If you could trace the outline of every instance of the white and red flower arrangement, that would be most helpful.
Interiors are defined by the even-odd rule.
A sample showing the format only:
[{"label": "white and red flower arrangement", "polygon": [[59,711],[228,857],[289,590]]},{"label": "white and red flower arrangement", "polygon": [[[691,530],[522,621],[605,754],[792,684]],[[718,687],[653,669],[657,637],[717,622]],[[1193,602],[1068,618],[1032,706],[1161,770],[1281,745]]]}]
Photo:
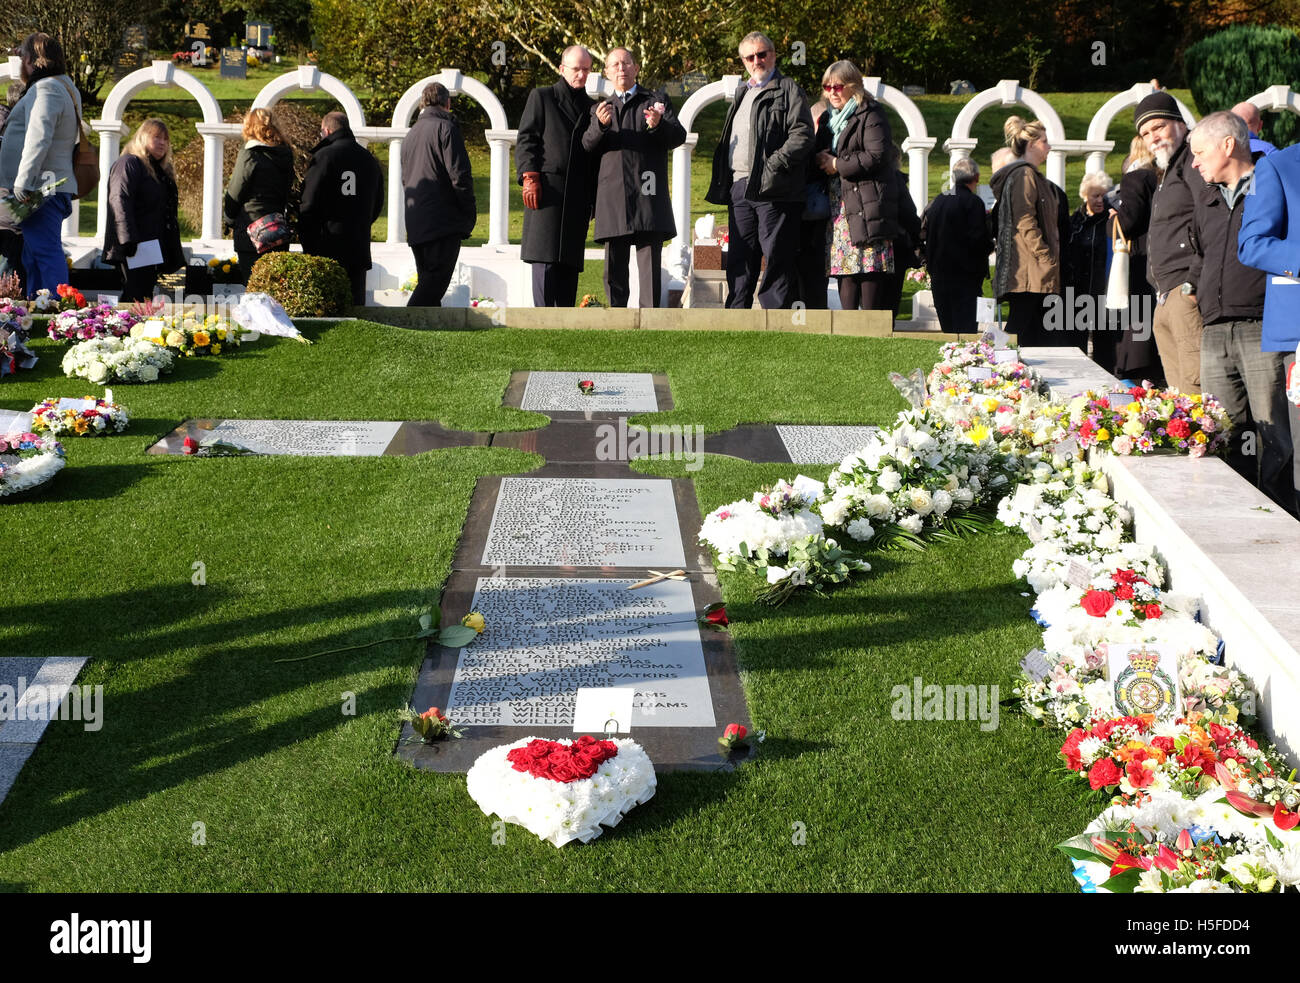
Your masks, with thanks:
[{"label": "white and red flower arrangement", "polygon": [[488,750],[477,759],[466,776],[468,794],[486,815],[496,815],[506,822],[518,824],[558,848],[576,839],[586,843],[601,835],[604,826],[615,827],[632,808],[651,799],[658,785],[653,765],[641,746],[629,739],[599,740],[585,735],[571,741],[555,741],[530,737]]},{"label": "white and red flower arrangement", "polygon": [[124,432],[129,422],[129,416],[125,408],[106,399],[87,396],[80,400],[74,401],[51,398],[44,400],[32,408],[32,431],[56,437],[85,436],[101,436]]},{"label": "white and red flower arrangement", "polygon": [[1087,392],[1076,397],[1056,413],[1058,419],[1077,439],[1081,448],[1099,447],[1121,455],[1144,454],[1163,448],[1198,457],[1225,449],[1232,424],[1221,403],[1211,394],[1184,394],[1175,389],[1163,390],[1145,385],[1101,393]]}]

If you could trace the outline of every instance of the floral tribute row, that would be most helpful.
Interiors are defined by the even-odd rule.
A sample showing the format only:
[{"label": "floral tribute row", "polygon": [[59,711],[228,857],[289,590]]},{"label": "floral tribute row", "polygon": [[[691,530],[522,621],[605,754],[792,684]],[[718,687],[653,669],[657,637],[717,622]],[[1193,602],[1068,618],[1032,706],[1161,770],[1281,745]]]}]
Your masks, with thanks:
[{"label": "floral tribute row", "polygon": [[1026,716],[1066,735],[1060,752],[1063,770],[1105,808],[1086,830],[1060,844],[1085,892],[1277,891],[1300,884],[1300,788],[1280,753],[1251,737],[1255,696],[1248,679],[1223,664],[1223,644],[1200,620],[1198,599],[1166,591],[1166,564],[1153,547],[1132,541],[1130,511],[1110,497],[1104,474],[1083,460],[1085,451],[1134,455],[1163,451],[1198,457],[1223,450],[1232,424],[1215,398],[1138,385],[1052,403],[1036,373],[1012,351],[983,342],[947,344],[929,376],[890,377],[913,406],[833,471],[825,485],[802,476],[718,509],[706,518],[698,538],[715,552],[720,570],[749,569],[767,577],[762,599],[778,604],[802,586],[816,591],[870,567],[864,557],[873,548],[924,548],[928,539],[970,535],[1000,523],[1023,530],[1032,542],[1012,569],[1037,594],[1032,613],[1043,628],[1042,645],[1023,659],[1015,692]]}]

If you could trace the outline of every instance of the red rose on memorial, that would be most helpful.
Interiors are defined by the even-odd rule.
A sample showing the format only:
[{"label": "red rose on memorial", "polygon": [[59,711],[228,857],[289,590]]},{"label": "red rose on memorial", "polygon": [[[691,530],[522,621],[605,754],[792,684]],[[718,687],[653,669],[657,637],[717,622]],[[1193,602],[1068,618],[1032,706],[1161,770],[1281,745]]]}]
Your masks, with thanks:
[{"label": "red rose on memorial", "polygon": [[1094,763],[1088,774],[1090,786],[1093,790],[1118,785],[1122,779],[1123,775],[1116,763],[1110,758],[1105,758]]},{"label": "red rose on memorial", "polygon": [[1118,600],[1131,600],[1135,597],[1132,585],[1120,583],[1116,585],[1115,596]]},{"label": "red rose on memorial", "polygon": [[1115,603],[1115,595],[1107,591],[1089,590],[1084,595],[1080,602],[1082,607],[1091,617],[1103,617]]},{"label": "red rose on memorial", "polygon": [[1160,618],[1163,612],[1159,604],[1150,604],[1145,606],[1144,615],[1145,619],[1151,620]]},{"label": "red rose on memorial", "polygon": [[1169,421],[1166,426],[1166,430],[1169,436],[1179,439],[1185,439],[1190,436],[1191,430],[1189,423],[1185,418],[1175,417]]}]

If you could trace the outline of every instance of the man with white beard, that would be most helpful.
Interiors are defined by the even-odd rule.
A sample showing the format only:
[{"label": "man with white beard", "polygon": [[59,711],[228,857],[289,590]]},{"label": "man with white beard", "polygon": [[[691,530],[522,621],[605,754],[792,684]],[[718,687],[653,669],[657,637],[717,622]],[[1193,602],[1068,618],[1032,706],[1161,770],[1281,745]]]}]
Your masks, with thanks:
[{"label": "man with white beard", "polygon": [[1202,323],[1196,298],[1197,283],[1192,269],[1197,255],[1192,233],[1194,202],[1206,185],[1193,166],[1186,139],[1188,131],[1175,100],[1165,91],[1156,91],[1140,101],[1135,111],[1135,127],[1164,175],[1152,199],[1148,237],[1148,279],[1158,295],[1153,332],[1168,384],[1184,393],[1200,393],[1200,358]]}]

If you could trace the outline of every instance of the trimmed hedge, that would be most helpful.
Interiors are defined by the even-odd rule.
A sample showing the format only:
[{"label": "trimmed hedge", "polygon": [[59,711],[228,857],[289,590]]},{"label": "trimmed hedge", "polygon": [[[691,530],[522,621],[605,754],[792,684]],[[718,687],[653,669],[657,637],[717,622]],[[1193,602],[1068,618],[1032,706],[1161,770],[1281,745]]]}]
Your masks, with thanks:
[{"label": "trimmed hedge", "polygon": [[[1295,89],[1300,79],[1300,39],[1294,31],[1278,26],[1235,25],[1199,41],[1186,50],[1184,60],[1188,84],[1199,113],[1203,116],[1213,111],[1226,110],[1274,84],[1287,84]],[[1291,112],[1272,113],[1264,112],[1263,137],[1281,148],[1295,141],[1298,129],[1296,117]]]},{"label": "trimmed hedge", "polygon": [[279,302],[290,317],[325,317],[341,315],[352,299],[350,282],[341,265],[335,259],[290,252],[272,252],[259,257],[251,270],[247,286],[248,292],[265,292]]}]

